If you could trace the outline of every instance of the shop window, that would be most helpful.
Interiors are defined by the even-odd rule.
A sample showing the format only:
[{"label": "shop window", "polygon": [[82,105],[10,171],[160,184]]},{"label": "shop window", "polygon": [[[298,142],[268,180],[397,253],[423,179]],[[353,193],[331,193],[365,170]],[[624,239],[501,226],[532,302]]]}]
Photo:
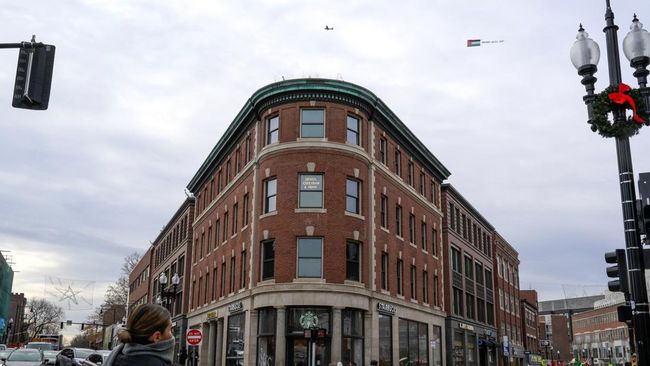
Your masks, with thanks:
[{"label": "shop window", "polygon": [[393,317],[379,313],[378,316],[379,320],[378,324],[379,336],[378,344],[379,348],[379,355],[378,366],[388,366],[392,365],[392,318]]},{"label": "shop window", "polygon": [[357,180],[348,178],[346,181],[346,211],[352,213],[356,214],[360,214],[360,206],[359,202],[360,198],[360,182]]},{"label": "shop window", "polygon": [[258,353],[257,351],[258,360],[257,364],[260,366],[274,366],[275,349],[276,343],[275,345],[276,317],[276,312],[274,308],[265,308],[263,309],[259,309],[258,314]]},{"label": "shop window", "polygon": [[299,208],[323,208],[323,175],[319,174],[301,174],[299,178],[300,183],[299,196]]},{"label": "shop window", "polygon": [[476,335],[473,333],[468,333],[467,338],[466,350],[467,354],[467,366],[475,366],[477,365],[476,348]]},{"label": "shop window", "polygon": [[363,327],[363,311],[352,309],[344,309],[342,312],[342,356],[343,364],[348,365],[363,365],[363,346],[364,340]]},{"label": "shop window", "polygon": [[355,117],[351,116],[347,116],[347,125],[346,142],[350,144],[360,145],[360,126],[359,119]]},{"label": "shop window", "polygon": [[460,331],[455,330],[453,337],[453,347],[452,354],[453,366],[465,366],[465,350],[464,333]]},{"label": "shop window", "polygon": [[268,280],[274,278],[274,270],[275,248],[275,241],[266,241],[262,243],[262,280]]},{"label": "shop window", "polygon": [[428,337],[427,324],[404,319],[399,319],[399,356],[400,360],[406,360],[406,363],[419,366],[423,366],[428,365],[428,350],[429,346]]},{"label": "shop window", "polygon": [[277,181],[276,177],[275,178],[267,179],[264,183],[265,200],[264,201],[264,208],[263,212],[266,213],[275,212],[276,210]]},{"label": "shop window", "polygon": [[346,279],[352,281],[360,281],[360,243],[352,241],[348,241],[346,244]]},{"label": "shop window", "polygon": [[324,137],[324,120],[325,116],[324,109],[302,109],[301,112],[301,138],[320,138]]},{"label": "shop window", "polygon": [[245,328],[245,313],[241,313],[239,314],[228,316],[227,342],[226,349],[226,365],[244,365],[244,344],[245,340],[244,336]]},{"label": "shop window", "polygon": [[267,135],[266,144],[278,143],[279,133],[279,116],[275,116],[273,117],[268,119],[267,122]]},{"label": "shop window", "polygon": [[442,366],[442,355],[441,332],[441,327],[434,325],[432,334],[431,343],[433,362],[433,366]]},{"label": "shop window", "polygon": [[322,238],[298,238],[298,278],[320,278],[322,275]]}]

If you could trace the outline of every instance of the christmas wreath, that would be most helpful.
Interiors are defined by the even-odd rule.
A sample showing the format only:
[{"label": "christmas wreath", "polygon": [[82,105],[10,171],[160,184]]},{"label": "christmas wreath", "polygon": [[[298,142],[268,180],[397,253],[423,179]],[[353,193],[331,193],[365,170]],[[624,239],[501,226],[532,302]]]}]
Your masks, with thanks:
[{"label": "christmas wreath", "polygon": [[[645,112],[645,105],[638,89],[633,89],[621,82],[618,86],[610,86],[596,96],[592,106],[593,118],[591,122],[591,130],[598,133],[604,137],[629,137],[635,135],[644,124],[648,124],[648,117]],[[624,122],[616,123],[612,123],[608,118],[608,114],[614,110],[622,108],[634,110],[632,117],[628,117]]]}]

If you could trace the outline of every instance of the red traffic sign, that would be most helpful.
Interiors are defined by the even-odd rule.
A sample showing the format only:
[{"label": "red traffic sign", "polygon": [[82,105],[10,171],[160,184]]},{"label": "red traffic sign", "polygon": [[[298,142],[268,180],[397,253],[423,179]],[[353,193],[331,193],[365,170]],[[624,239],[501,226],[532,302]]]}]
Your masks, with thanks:
[{"label": "red traffic sign", "polygon": [[189,345],[195,346],[200,344],[202,340],[202,332],[198,329],[189,329],[186,334],[186,340]]}]

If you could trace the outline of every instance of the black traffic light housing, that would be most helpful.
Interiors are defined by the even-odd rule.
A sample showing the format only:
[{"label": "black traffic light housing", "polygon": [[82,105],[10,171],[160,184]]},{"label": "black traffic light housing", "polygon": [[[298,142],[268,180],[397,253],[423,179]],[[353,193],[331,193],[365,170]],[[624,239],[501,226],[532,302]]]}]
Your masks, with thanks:
[{"label": "black traffic light housing", "polygon": [[613,252],[609,252],[605,254],[606,263],[615,264],[617,265],[607,267],[606,272],[608,277],[618,279],[608,282],[608,289],[613,292],[622,292],[625,294],[629,294],[629,288],[627,264],[626,253],[625,249],[618,249]]},{"label": "black traffic light housing", "polygon": [[55,46],[35,42],[33,37],[31,42],[23,42],[19,50],[19,54],[16,75],[12,105],[12,107],[35,110],[45,110],[48,108],[53,70],[55,50]]},{"label": "black traffic light housing", "polygon": [[640,173],[638,183],[640,199],[640,205],[639,216],[638,220],[642,223],[639,228],[640,232],[646,235],[646,237],[650,236],[650,172],[646,172],[644,173]]}]

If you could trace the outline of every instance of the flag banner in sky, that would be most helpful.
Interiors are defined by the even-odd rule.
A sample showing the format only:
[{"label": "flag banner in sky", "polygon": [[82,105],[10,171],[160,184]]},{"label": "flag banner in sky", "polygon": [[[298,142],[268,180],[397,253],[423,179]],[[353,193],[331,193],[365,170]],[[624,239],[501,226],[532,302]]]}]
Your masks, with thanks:
[{"label": "flag banner in sky", "polygon": [[474,47],[482,45],[480,39],[470,39],[472,40],[467,40],[467,47]]}]

